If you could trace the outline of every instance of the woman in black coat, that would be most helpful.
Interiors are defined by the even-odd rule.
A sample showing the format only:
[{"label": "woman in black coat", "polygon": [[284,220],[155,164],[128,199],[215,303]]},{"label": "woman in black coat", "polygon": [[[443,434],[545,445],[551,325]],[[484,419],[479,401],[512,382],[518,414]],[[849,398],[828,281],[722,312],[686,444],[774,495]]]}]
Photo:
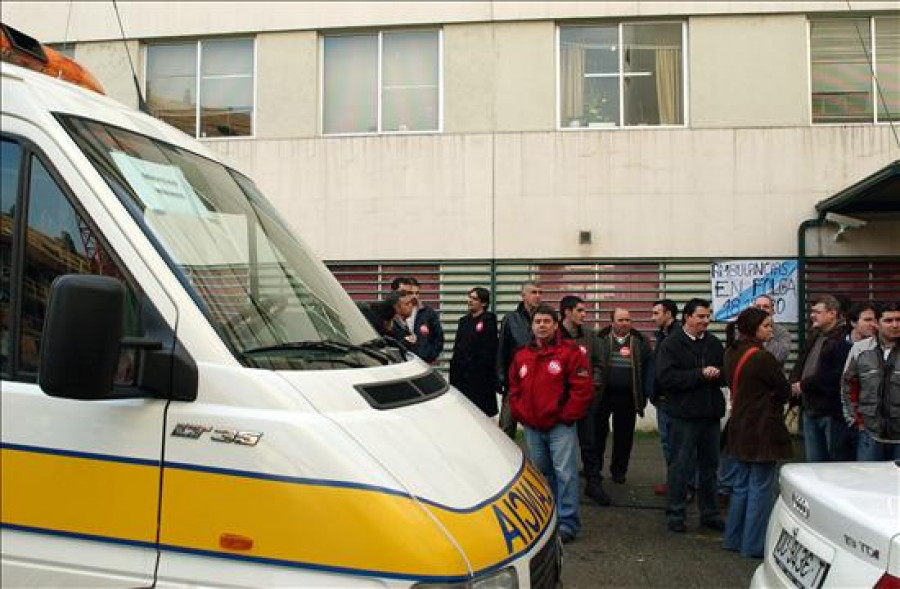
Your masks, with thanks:
[{"label": "woman in black coat", "polygon": [[783,407],[790,394],[790,387],[780,364],[762,345],[774,336],[772,319],[765,311],[749,307],[739,315],[736,321],[728,326],[728,344],[724,359],[724,372],[732,390],[732,411],[727,428],[726,450],[738,463],[723,541],[726,549],[740,552],[744,556],[759,558],[763,556],[766,528],[773,503],[773,488],[777,461],[791,457],[791,441],[783,420]]},{"label": "woman in black coat", "polygon": [[498,388],[496,365],[498,338],[497,318],[494,314],[485,310],[490,301],[490,292],[483,288],[474,288],[469,291],[467,301],[468,313],[459,319],[450,366],[450,383],[458,389],[487,415],[492,418],[498,411],[496,395]]}]

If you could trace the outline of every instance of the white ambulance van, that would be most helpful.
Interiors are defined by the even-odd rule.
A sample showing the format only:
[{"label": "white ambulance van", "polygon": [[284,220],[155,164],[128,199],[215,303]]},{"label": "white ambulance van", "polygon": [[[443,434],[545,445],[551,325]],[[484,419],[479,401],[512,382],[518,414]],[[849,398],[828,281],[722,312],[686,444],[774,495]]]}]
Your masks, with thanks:
[{"label": "white ambulance van", "polygon": [[[378,337],[332,275],[291,232],[249,179],[224,164],[201,144],[169,126],[92,91],[18,65],[2,63],[2,286],[0,290],[2,409],[2,586],[159,587],[209,586],[499,588],[556,586],[561,562],[552,494],[517,446],[426,363],[400,353]],[[48,69],[49,49],[4,26],[3,60]]]}]

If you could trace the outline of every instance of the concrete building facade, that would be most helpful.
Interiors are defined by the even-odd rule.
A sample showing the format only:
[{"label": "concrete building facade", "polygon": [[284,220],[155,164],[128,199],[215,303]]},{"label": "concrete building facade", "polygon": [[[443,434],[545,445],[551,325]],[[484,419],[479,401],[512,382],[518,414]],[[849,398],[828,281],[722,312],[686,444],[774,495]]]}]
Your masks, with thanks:
[{"label": "concrete building facade", "polygon": [[[326,260],[434,260],[567,258],[788,257],[797,255],[797,227],[816,215],[815,204],[900,157],[897,131],[900,63],[900,10],[885,2],[635,2],[350,2],[118,3],[124,38],[111,2],[6,2],[2,6],[2,21],[48,43],[73,43],[75,58],[93,71],[112,97],[137,105],[127,46],[143,91],[147,91],[148,53],[156,45],[249,39],[252,47],[250,134],[202,139],[238,169],[252,177],[307,242]],[[329,133],[325,126],[328,39],[337,36],[379,35],[406,31],[434,31],[437,39],[437,127],[430,130]],[[610,124],[586,115],[588,93],[574,95],[579,116],[568,118],[572,93],[561,79],[570,63],[564,41],[574,28],[618,28],[623,51],[647,49],[640,35],[659,23],[682,35],[674,67],[677,85],[668,95],[676,108],[674,123],[622,124],[628,113]],[[834,123],[816,121],[813,63],[816,48],[811,29],[820,22],[862,22],[860,41],[882,74],[870,97],[871,120]],[[900,250],[898,218],[873,215],[866,229],[835,242],[832,224],[808,232],[808,255],[896,255]],[[593,74],[583,65],[584,76],[566,77],[580,88],[616,79],[623,85],[640,83],[626,71]],[[660,76],[663,50],[655,50],[656,70],[632,75]],[[862,93],[837,92],[839,99],[858,100]]]}]

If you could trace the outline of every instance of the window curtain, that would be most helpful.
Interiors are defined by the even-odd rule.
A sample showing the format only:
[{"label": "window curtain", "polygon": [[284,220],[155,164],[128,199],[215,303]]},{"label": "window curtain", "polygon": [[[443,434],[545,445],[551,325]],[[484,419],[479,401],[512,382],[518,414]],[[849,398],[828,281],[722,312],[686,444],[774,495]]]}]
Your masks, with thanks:
[{"label": "window curtain", "polygon": [[560,125],[565,126],[573,119],[582,119],[584,115],[584,84],[585,62],[585,48],[578,45],[568,45],[561,54],[561,87],[562,103],[561,114],[562,120]]},{"label": "window curtain", "polygon": [[680,70],[681,60],[680,49],[659,48],[655,50],[656,57],[655,61],[656,89],[660,121],[660,125],[675,125],[682,124],[682,93]]}]

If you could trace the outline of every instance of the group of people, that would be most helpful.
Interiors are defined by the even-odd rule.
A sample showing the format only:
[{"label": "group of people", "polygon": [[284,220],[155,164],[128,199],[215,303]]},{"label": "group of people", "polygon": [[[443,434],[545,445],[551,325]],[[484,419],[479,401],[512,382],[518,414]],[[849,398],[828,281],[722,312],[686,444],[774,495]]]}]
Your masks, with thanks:
[{"label": "group of people", "polygon": [[[602,486],[604,455],[612,421],[611,478],[616,483],[625,483],[637,417],[642,415],[653,390],[652,351],[648,339],[632,327],[629,309],[616,307],[609,315],[610,325],[596,333],[585,328],[586,302],[578,296],[564,296],[557,309],[542,303],[542,291],[536,283],[523,284],[520,304],[499,323],[489,308],[491,294],[483,288],[472,288],[468,294],[468,313],[459,320],[450,366],[450,382],[491,418],[499,413],[499,426],[513,439],[520,422],[530,457],[552,486],[557,500],[561,537],[565,543],[574,539],[580,529],[578,463],[579,451],[586,481],[585,494],[601,505],[610,505],[610,499]],[[502,401],[496,404],[499,389]]]},{"label": "group of people", "polygon": [[358,306],[366,318],[379,335],[391,338],[404,348],[430,364],[437,363],[444,348],[444,334],[439,315],[435,310],[421,301],[421,285],[415,277],[396,277],[391,284],[391,291],[380,300],[368,304],[362,303]]},{"label": "group of people", "polygon": [[[572,542],[580,529],[578,459],[580,453],[587,497],[602,506],[611,504],[602,482],[605,451],[611,423],[613,436],[609,473],[614,484],[626,482],[636,420],[650,402],[655,406],[662,450],[667,466],[666,481],[656,486],[656,493],[667,496],[667,528],[674,533],[686,532],[686,507],[696,495],[701,526],[723,532],[723,547],[757,559],[763,555],[765,531],[772,504],[777,463],[793,458],[791,438],[785,424],[785,406],[801,406],[804,454],[807,461],[900,460],[900,366],[897,343],[900,338],[900,306],[895,302],[849,305],[828,294],[817,299],[811,309],[811,331],[788,376],[784,366],[791,349],[791,333],[774,321],[775,305],[771,297],[760,295],[727,326],[725,345],[710,330],[711,302],[696,297],[679,309],[671,299],[656,300],[650,312],[656,328],[653,341],[632,327],[629,308],[613,308],[608,325],[595,332],[585,328],[586,302],[578,296],[563,296],[557,309],[543,303],[541,288],[533,282],[522,285],[520,304],[500,322],[490,310],[490,291],[474,287],[467,294],[467,312],[459,321],[450,364],[450,382],[488,416],[499,416],[499,426],[512,438],[521,423],[529,456],[553,488],[556,499],[561,540]],[[384,330],[431,363],[437,359],[444,341],[437,314],[418,300],[418,283],[413,279],[396,279]],[[720,426],[730,401],[731,412],[724,430]],[[720,504],[728,502],[727,520],[720,517]]]},{"label": "group of people", "polygon": [[749,557],[763,556],[765,530],[771,508],[777,462],[791,458],[791,441],[783,420],[783,405],[802,406],[804,454],[806,462],[900,460],[900,363],[897,358],[900,338],[900,306],[899,302],[865,303],[851,306],[828,294],[815,300],[810,313],[812,329],[787,379],[777,354],[771,314],[749,307],[730,326],[724,367],[732,397],[732,411],[727,427],[720,479],[730,478],[732,494],[724,539],[725,548],[738,551]]}]

